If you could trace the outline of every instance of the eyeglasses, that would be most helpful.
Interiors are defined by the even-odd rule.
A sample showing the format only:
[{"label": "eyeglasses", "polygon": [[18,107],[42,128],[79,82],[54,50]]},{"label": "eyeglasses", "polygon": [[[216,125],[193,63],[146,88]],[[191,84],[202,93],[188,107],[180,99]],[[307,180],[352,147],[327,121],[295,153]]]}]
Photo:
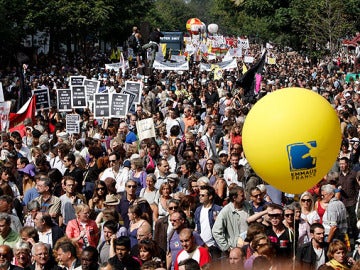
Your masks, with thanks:
[{"label": "eyeglasses", "polygon": [[294,217],[294,214],[286,214],[283,216],[288,217]]},{"label": "eyeglasses", "polygon": [[306,202],[310,203],[311,201],[311,199],[301,199],[302,202]]},{"label": "eyeglasses", "polygon": [[275,218],[279,219],[282,215],[283,214],[268,214],[269,218],[272,219],[270,218]]},{"label": "eyeglasses", "polygon": [[172,207],[168,207],[168,210],[177,210],[179,208],[176,206]]},{"label": "eyeglasses", "polygon": [[169,221],[172,223],[174,223],[182,219],[174,219]]},{"label": "eyeglasses", "polygon": [[131,188],[137,188],[137,185],[129,185],[126,187]]}]

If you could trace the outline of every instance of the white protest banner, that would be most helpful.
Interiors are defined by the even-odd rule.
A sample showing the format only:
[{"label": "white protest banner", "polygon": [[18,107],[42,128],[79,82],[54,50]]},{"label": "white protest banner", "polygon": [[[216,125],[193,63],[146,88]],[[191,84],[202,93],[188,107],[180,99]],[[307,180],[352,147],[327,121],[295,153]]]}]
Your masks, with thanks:
[{"label": "white protest banner", "polygon": [[125,84],[125,91],[128,92],[132,93],[135,95],[135,99],[134,99],[133,103],[138,104],[141,102],[142,90],[142,83],[140,82],[130,81],[126,81]]},{"label": "white protest banner", "polygon": [[75,133],[76,134],[80,134],[80,115],[76,114],[67,114],[66,117],[66,129],[67,133],[71,134]]},{"label": "white protest banner", "polygon": [[128,110],[129,100],[129,95],[125,94],[113,93],[111,95],[110,117],[119,118],[125,118],[127,114]]},{"label": "white protest banner", "polygon": [[249,40],[246,38],[238,38],[238,47],[242,48],[243,49],[248,49],[250,48],[249,44]]},{"label": "white protest banner", "polygon": [[7,131],[7,130],[9,127],[9,116],[11,105],[11,101],[7,101],[3,102],[0,102],[0,119],[1,123],[0,128],[1,131]]},{"label": "white protest banner", "polygon": [[170,61],[164,62],[160,62],[155,60],[153,66],[154,69],[161,70],[171,70],[175,71],[184,70],[189,70],[189,65],[188,61],[176,62],[168,62]]},{"label": "white protest banner", "polygon": [[87,78],[84,76],[70,76],[69,83],[70,86],[81,86],[84,84],[84,80]]},{"label": "white protest banner", "polygon": [[244,62],[247,63],[253,63],[254,61],[254,57],[250,56],[245,56],[244,58]]},{"label": "white protest banner", "polygon": [[156,137],[155,130],[154,121],[152,117],[150,118],[144,119],[136,122],[137,134],[138,132],[139,141],[141,141],[148,138],[152,138]]},{"label": "white protest banner", "polygon": [[108,93],[95,93],[94,96],[94,118],[98,118],[96,119],[103,118],[109,118],[110,116],[110,98]]},{"label": "white protest banner", "polygon": [[59,112],[63,112],[72,111],[72,93],[71,89],[57,89],[57,107]]},{"label": "white protest banner", "polygon": [[5,101],[4,98],[4,94],[3,89],[2,82],[0,82],[0,102],[4,102]]},{"label": "white protest banner", "polygon": [[41,89],[37,89],[33,90],[33,93],[36,97],[36,109],[37,111],[43,108],[45,110],[50,108],[51,107],[50,102],[49,88],[41,88]]},{"label": "white protest banner", "polygon": [[[228,70],[237,68],[237,63],[235,59],[231,59],[233,60],[225,61],[217,63],[215,64],[222,70]],[[200,63],[200,71],[209,71],[213,70],[212,66],[214,65],[204,63]]]},{"label": "white protest banner", "polygon": [[85,108],[87,107],[86,92],[85,86],[70,86],[72,93],[72,107],[75,108]]}]

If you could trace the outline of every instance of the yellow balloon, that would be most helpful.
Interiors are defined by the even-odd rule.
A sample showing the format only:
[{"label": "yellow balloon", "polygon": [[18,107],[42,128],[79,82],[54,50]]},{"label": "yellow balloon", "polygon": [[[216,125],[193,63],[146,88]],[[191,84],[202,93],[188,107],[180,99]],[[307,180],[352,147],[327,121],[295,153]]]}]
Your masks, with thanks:
[{"label": "yellow balloon", "polygon": [[243,129],[243,146],[246,157],[254,171],[266,182],[284,192],[298,194],[312,187],[326,175],[333,165],[340,150],[341,138],[340,122],[332,106],[320,95],[310,90],[299,88],[286,88],[269,94],[258,101],[250,111],[245,121]]}]

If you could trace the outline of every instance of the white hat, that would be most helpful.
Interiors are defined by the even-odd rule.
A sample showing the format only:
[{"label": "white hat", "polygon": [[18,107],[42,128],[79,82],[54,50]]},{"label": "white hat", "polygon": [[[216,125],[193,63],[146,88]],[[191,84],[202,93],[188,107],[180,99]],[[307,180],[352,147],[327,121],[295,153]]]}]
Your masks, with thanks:
[{"label": "white hat", "polygon": [[65,132],[61,132],[57,134],[57,137],[63,139],[63,140],[67,140],[69,138],[69,134]]}]

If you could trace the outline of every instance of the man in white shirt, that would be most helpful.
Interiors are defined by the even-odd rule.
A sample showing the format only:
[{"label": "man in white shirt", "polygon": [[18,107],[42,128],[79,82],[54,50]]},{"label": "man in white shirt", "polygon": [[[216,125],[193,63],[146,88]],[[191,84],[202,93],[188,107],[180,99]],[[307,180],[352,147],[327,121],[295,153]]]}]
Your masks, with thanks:
[{"label": "man in white shirt", "polygon": [[169,171],[170,173],[174,173],[176,168],[176,163],[175,156],[171,155],[170,152],[170,148],[168,144],[166,143],[165,143],[161,145],[160,150],[160,154],[162,157],[163,158],[167,160],[169,165]]}]

